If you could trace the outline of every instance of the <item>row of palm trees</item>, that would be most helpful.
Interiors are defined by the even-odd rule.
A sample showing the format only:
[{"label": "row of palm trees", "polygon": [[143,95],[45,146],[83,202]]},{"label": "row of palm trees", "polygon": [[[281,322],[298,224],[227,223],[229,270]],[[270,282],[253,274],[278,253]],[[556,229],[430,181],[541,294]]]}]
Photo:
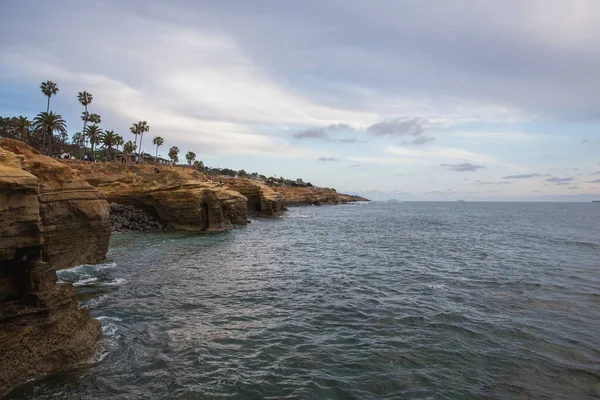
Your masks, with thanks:
[{"label": "row of palm trees", "polygon": [[[31,122],[27,117],[21,116],[1,120],[10,122],[12,136],[20,139],[36,147],[41,147],[41,151],[46,154],[53,155],[53,143],[56,134],[61,144],[67,147],[73,146],[82,154],[81,150],[90,147],[92,159],[95,159],[96,145],[106,149],[108,162],[113,159],[113,150],[121,148],[129,155],[136,155],[136,149],[140,164],[144,162],[142,147],[144,134],[150,131],[150,127],[146,121],[140,121],[130,126],[130,131],[134,136],[134,140],[125,141],[123,137],[112,130],[105,130],[100,127],[102,120],[101,115],[89,111],[94,98],[92,94],[86,91],[79,92],[77,96],[79,102],[84,108],[81,117],[83,124],[83,130],[74,134],[71,139],[72,145],[68,145],[67,126],[62,116],[51,111],[51,98],[57,95],[59,91],[57,84],[51,81],[41,82],[40,89],[47,98],[47,108],[45,112],[41,112]],[[169,148],[168,157],[174,164],[179,162],[179,149],[176,145]],[[157,136],[153,138],[152,143],[156,148],[155,156],[158,160],[158,149],[165,144],[164,138]],[[184,156],[190,166],[196,161],[196,154],[190,151]],[[0,126],[0,136],[7,136]],[[201,161],[195,163],[201,166]]]}]

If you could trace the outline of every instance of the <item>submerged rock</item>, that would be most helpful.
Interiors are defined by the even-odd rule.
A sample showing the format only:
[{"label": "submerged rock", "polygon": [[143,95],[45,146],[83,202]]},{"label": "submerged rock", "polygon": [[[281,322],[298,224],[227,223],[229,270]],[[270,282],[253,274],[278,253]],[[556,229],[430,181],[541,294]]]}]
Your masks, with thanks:
[{"label": "submerged rock", "polygon": [[70,284],[57,283],[56,269],[70,267],[78,264],[97,262],[105,257],[110,234],[109,206],[102,195],[87,183],[77,178],[68,167],[39,153],[23,143],[4,138],[0,143],[0,397],[12,387],[41,374],[55,371],[88,359],[95,353],[101,333],[99,322],[89,316],[87,310],[79,309],[75,292]]}]

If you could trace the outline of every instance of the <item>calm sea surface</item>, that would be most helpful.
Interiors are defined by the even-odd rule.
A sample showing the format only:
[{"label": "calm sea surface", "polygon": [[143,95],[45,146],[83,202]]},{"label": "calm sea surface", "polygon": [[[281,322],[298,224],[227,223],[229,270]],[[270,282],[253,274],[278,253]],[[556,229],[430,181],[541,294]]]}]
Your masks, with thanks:
[{"label": "calm sea surface", "polygon": [[244,228],[213,235],[193,235],[181,233],[113,235],[108,263],[60,271],[59,279],[75,283],[82,304],[103,324],[104,339],[101,360],[25,385],[9,398],[60,399],[392,399],[415,398],[456,399],[600,399],[600,204],[463,203],[414,203],[353,205],[293,208],[280,220],[259,219]]}]

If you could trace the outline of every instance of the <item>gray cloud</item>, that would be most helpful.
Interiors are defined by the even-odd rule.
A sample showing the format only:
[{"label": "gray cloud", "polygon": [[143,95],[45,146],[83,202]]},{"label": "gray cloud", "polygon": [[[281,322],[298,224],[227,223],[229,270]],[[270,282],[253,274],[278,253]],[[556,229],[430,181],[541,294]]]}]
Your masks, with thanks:
[{"label": "gray cloud", "polygon": [[294,133],[292,137],[299,140],[308,139],[312,139],[319,140],[336,142],[346,144],[350,144],[359,142],[359,140],[354,138],[348,138],[334,139],[326,132],[327,130],[334,131],[349,130],[353,130],[349,124],[343,124],[333,124],[328,126],[324,128],[318,127],[310,128]]},{"label": "gray cloud", "polygon": [[440,164],[440,166],[445,167],[450,170],[452,171],[459,172],[473,172],[486,167],[484,166],[478,165],[470,163],[448,164],[446,163],[444,164]]},{"label": "gray cloud", "polygon": [[576,189],[579,187],[577,186],[572,186],[567,188],[567,189],[571,190]]},{"label": "gray cloud", "polygon": [[541,175],[537,173],[532,173],[530,174],[522,174],[512,175],[501,177],[504,179],[524,179],[528,178],[537,177]]},{"label": "gray cloud", "polygon": [[354,164],[349,167],[351,168],[357,168],[361,167],[361,164]]},{"label": "gray cloud", "polygon": [[346,130],[351,131],[355,129],[350,125],[345,123],[335,123],[337,124],[332,124],[328,125],[326,129],[334,131],[339,130]]},{"label": "gray cloud", "polygon": [[311,128],[293,134],[292,136],[297,139],[319,139],[326,140],[330,139],[329,137],[322,128]]},{"label": "gray cloud", "polygon": [[595,171],[597,172],[593,172],[592,175],[600,175],[600,171]]},{"label": "gray cloud", "polygon": [[339,160],[338,158],[334,157],[321,157],[317,158],[317,161],[324,162],[338,162]]},{"label": "gray cloud", "polygon": [[477,180],[473,182],[481,185],[498,185],[507,184],[511,184],[511,182],[507,181],[500,181],[496,182],[490,181],[485,181]]},{"label": "gray cloud", "polygon": [[600,179],[595,179],[597,180],[588,181],[588,183],[600,183]]},{"label": "gray cloud", "polygon": [[554,183],[557,184],[561,184],[573,181],[576,178],[572,177],[552,177],[545,180],[548,182]]},{"label": "gray cloud", "polygon": [[586,143],[590,141],[587,139],[585,139],[580,142],[582,143]]},{"label": "gray cloud", "polygon": [[424,136],[420,136],[406,143],[416,145],[422,145],[431,142],[435,140],[435,137],[430,135],[422,135]]},{"label": "gray cloud", "polygon": [[418,118],[399,117],[397,118],[388,119],[374,124],[365,129],[367,134],[375,136],[419,136],[424,133],[425,120]]}]

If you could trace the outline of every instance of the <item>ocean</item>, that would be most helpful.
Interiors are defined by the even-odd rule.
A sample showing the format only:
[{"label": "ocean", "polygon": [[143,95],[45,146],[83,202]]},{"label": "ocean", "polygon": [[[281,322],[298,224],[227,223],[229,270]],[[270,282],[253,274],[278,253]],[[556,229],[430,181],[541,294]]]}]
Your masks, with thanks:
[{"label": "ocean", "polygon": [[397,204],[379,203],[293,208],[281,219],[256,219],[246,227],[216,234],[150,233],[113,235],[107,263],[81,266],[57,273],[61,281],[74,283],[82,306],[102,322],[104,338],[96,361],[28,383],[10,394],[10,399],[593,399],[600,399],[600,205],[592,203],[546,203],[410,202]]}]

